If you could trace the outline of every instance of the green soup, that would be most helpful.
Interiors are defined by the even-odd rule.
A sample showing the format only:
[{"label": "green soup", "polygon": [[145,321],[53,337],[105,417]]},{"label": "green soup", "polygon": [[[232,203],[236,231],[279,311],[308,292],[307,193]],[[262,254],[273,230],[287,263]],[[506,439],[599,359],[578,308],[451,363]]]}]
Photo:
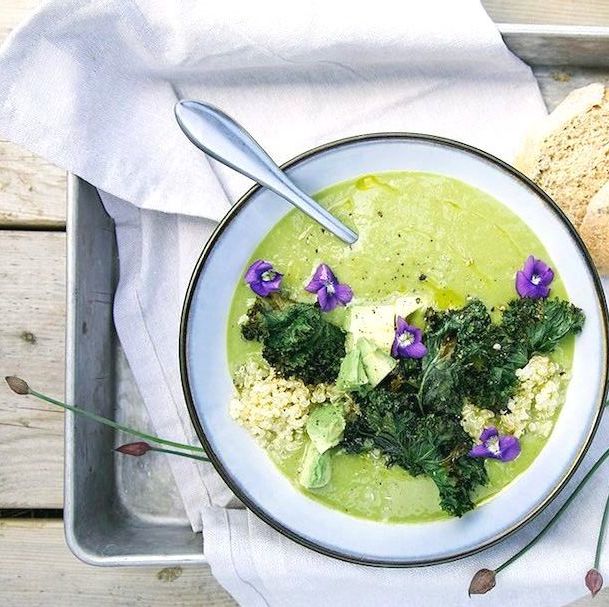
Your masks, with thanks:
[{"label": "green soup", "polygon": [[[314,196],[320,203],[359,233],[359,240],[350,248],[297,210],[290,212],[266,236],[253,254],[252,259],[268,259],[284,274],[283,286],[293,298],[310,301],[311,297],[302,287],[321,262],[330,265],[341,281],[350,284],[358,302],[389,300],[394,296],[414,293],[427,296],[435,307],[442,309],[463,305],[470,296],[480,298],[492,311],[515,297],[514,275],[529,254],[551,262],[543,246],[530,228],[504,205],[487,194],[455,179],[431,173],[393,172],[365,176],[330,187]],[[448,517],[440,508],[437,488],[429,477],[412,477],[400,467],[387,468],[380,456],[337,453],[332,458],[332,480],[320,490],[305,490],[298,484],[297,477],[302,453],[298,450],[282,457],[269,452],[277,465],[299,491],[324,504],[356,516],[379,521],[406,522],[430,521]],[[521,439],[522,453],[515,461],[508,463],[486,460],[490,482],[479,490],[475,500],[479,503],[497,493],[528,467],[543,447],[546,439],[526,434]],[[241,282],[236,289],[230,312],[227,335],[229,363],[232,371],[253,356],[259,356],[260,345],[241,338],[238,320],[246,311],[253,292]],[[569,338],[551,357],[567,370],[571,367],[573,340]],[[566,299],[567,294],[557,274],[552,286],[553,295]],[[343,321],[344,309],[330,313],[330,319],[339,324]]]}]

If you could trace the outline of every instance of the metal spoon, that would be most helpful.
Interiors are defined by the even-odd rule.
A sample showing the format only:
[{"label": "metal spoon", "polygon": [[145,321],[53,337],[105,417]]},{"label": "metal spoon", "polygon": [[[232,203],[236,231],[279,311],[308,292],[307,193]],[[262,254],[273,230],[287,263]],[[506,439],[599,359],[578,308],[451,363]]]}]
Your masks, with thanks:
[{"label": "metal spoon", "polygon": [[190,100],[182,100],[177,103],[174,109],[177,122],[191,142],[200,149],[222,163],[271,190],[298,208],[346,243],[353,244],[359,236],[298,188],[251,136],[235,121],[217,108],[201,102]]}]

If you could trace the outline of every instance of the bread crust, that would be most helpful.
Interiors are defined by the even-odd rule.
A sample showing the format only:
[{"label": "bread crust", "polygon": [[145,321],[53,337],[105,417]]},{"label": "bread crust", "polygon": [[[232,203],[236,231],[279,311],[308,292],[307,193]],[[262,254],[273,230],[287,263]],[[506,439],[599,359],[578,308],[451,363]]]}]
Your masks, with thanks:
[{"label": "bread crust", "polygon": [[523,145],[515,161],[515,166],[540,186],[554,199],[581,234],[601,274],[609,274],[609,92],[602,83],[594,83],[573,91],[559,104],[555,110],[530,133]]},{"label": "bread crust", "polygon": [[533,179],[538,171],[537,165],[540,157],[543,153],[543,142],[554,133],[559,132],[572,120],[578,116],[584,114],[593,107],[601,105],[605,96],[605,86],[601,83],[593,83],[584,87],[574,90],[548,115],[546,119],[534,127],[526,139],[515,160],[514,166]]}]

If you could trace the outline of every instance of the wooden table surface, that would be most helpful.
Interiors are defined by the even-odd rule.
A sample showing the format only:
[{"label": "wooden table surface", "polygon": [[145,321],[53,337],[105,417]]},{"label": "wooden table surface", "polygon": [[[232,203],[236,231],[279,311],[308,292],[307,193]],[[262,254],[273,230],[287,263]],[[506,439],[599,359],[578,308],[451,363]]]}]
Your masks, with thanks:
[{"label": "wooden table surface", "polygon": [[[72,556],[65,544],[61,519],[63,467],[63,412],[14,396],[3,384],[0,388],[0,607],[95,605],[195,605],[222,606],[235,604],[214,579],[208,567],[187,567],[164,570],[157,567],[102,569],[85,565]],[[18,374],[37,381],[52,395],[63,395],[64,386],[65,246],[65,206],[66,182],[64,172],[14,145],[0,140],[0,252],[3,293],[0,305],[0,371],[4,374]],[[609,25],[609,0],[482,0],[495,22],[595,25]],[[0,0],[0,43],[14,26],[40,4],[40,0]],[[56,514],[56,518],[15,518],[15,510]],[[609,591],[595,599],[595,606],[609,606]],[[576,605],[589,604],[587,598]]]}]

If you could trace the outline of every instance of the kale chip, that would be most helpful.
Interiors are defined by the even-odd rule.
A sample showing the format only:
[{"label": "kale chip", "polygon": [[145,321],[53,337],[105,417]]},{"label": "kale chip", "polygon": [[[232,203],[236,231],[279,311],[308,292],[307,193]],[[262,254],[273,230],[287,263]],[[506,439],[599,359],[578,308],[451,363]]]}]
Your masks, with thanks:
[{"label": "kale chip", "polygon": [[262,356],[278,373],[286,377],[294,377],[308,384],[329,383],[336,381],[345,351],[345,331],[327,320],[316,305],[311,304],[288,302],[276,296],[266,299],[258,298],[248,311],[247,318],[241,329],[244,339],[262,342]]},{"label": "kale chip", "polygon": [[[584,322],[584,312],[567,302],[556,299],[548,300],[516,299],[508,304],[499,322],[495,322],[481,300],[473,300],[461,309],[441,311],[428,309],[426,313],[425,343],[429,353],[421,359],[402,359],[376,388],[366,386],[352,393],[359,413],[348,418],[341,445],[347,452],[360,453],[377,450],[383,454],[388,466],[399,466],[414,476],[426,475],[433,480],[438,489],[442,509],[452,515],[461,516],[474,507],[472,496],[478,486],[487,484],[488,478],[483,459],[469,457],[473,439],[461,428],[461,410],[467,401],[496,412],[504,411],[518,384],[516,371],[525,366],[533,354],[550,354],[566,336],[580,332]],[[257,298],[248,311],[247,318],[241,329],[243,338],[260,342],[264,359],[281,375],[300,379],[308,384],[335,382],[345,353],[345,331],[330,322],[316,305],[294,302],[276,294],[266,298]]]},{"label": "kale chip", "polygon": [[524,298],[511,301],[503,315],[502,326],[505,332],[526,351],[527,358],[536,353],[545,354],[553,351],[561,340],[571,334],[577,334],[582,330],[585,319],[583,311],[567,301],[556,299],[533,299]]},{"label": "kale chip", "polygon": [[434,481],[438,489],[442,509],[455,516],[460,516],[473,508],[472,493],[478,485],[484,485],[488,480],[483,460],[470,458],[467,454],[471,445],[471,439],[462,429],[458,416],[433,413],[421,416],[418,410],[416,396],[407,390],[403,392],[393,392],[385,386],[356,394],[356,400],[361,414],[347,423],[342,444],[347,452],[356,453],[377,449],[384,455],[388,466],[400,466],[414,476],[425,475]]},{"label": "kale chip", "polygon": [[461,309],[445,311],[427,310],[426,344],[429,351],[423,362],[423,372],[419,394],[423,410],[432,410],[460,412],[465,398],[479,406],[497,412],[504,411],[518,384],[516,370],[524,367],[533,355],[551,353],[563,338],[581,331],[584,321],[584,313],[568,302],[556,299],[531,299],[521,298],[510,302],[499,323],[494,323],[482,301],[474,300]]},{"label": "kale chip", "polygon": [[493,323],[489,312],[481,301],[474,300],[461,309],[445,311],[428,310],[426,317],[427,323],[426,337],[429,354],[424,363],[420,394],[424,410],[450,411],[455,414],[459,414],[466,398],[480,406],[495,411],[505,409],[509,397],[513,395],[517,382],[515,371],[527,363],[528,358],[520,343],[507,334],[500,325]]}]

